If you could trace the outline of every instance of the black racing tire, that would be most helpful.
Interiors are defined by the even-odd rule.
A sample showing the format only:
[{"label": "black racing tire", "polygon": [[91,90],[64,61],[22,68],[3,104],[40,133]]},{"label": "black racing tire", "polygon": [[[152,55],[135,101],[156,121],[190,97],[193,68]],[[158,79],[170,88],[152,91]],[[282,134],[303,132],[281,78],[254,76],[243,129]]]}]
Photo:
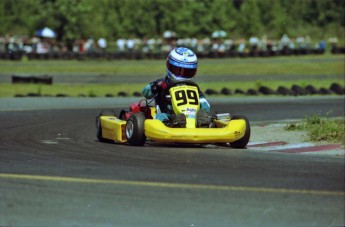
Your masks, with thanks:
[{"label": "black racing tire", "polygon": [[249,121],[245,116],[234,116],[230,119],[232,120],[241,119],[245,120],[246,124],[246,126],[245,135],[240,139],[234,142],[230,143],[230,145],[232,148],[241,149],[245,148],[247,145],[249,141],[251,132]]},{"label": "black racing tire", "polygon": [[125,118],[127,117],[125,116],[127,112],[126,110],[122,109],[119,114],[119,119],[122,120],[127,120]]},{"label": "black racing tire", "polygon": [[127,121],[126,126],[126,130],[127,143],[128,141],[129,145],[136,146],[141,146],[145,144],[146,138],[144,130],[144,125],[145,117],[144,113],[140,112],[138,113],[132,114]]},{"label": "black racing tire", "polygon": [[97,139],[101,142],[110,142],[111,140],[103,138],[102,135],[102,128],[100,120],[101,115],[102,116],[115,116],[114,113],[115,112],[109,111],[100,111],[98,115],[96,117],[96,135]]}]

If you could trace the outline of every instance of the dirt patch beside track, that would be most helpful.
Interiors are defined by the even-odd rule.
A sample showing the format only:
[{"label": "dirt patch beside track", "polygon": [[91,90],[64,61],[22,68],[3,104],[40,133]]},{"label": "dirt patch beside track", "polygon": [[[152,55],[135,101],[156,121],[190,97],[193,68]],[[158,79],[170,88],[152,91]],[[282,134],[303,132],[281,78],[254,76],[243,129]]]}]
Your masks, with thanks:
[{"label": "dirt patch beside track", "polygon": [[309,142],[307,132],[305,131],[287,131],[284,127],[289,123],[258,123],[256,124],[251,126],[251,137],[250,141],[261,142],[266,142],[268,143],[282,141],[280,142],[285,142],[289,144],[292,143],[298,143]]}]

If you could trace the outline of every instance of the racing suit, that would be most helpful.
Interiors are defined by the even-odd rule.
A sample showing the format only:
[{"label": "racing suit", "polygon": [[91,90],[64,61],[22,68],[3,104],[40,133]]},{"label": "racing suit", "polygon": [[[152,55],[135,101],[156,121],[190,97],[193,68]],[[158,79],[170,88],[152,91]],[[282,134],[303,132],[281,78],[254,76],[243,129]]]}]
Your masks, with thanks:
[{"label": "racing suit", "polygon": [[[169,89],[172,87],[170,81],[166,76],[165,78],[160,78],[144,87],[142,91],[143,96],[148,99],[155,98],[155,102],[158,107],[157,109],[157,113],[155,118],[163,122],[169,121],[170,116],[174,113],[172,108],[171,101],[166,98],[167,95],[169,95]],[[198,86],[199,93],[200,105],[200,109],[204,109],[209,115],[210,112],[210,105],[202,92]]]}]

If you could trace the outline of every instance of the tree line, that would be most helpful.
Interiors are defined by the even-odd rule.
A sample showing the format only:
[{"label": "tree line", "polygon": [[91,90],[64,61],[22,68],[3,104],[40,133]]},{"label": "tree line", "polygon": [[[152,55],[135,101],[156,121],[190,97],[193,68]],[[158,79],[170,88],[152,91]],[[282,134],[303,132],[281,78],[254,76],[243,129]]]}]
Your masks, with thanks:
[{"label": "tree line", "polygon": [[62,41],[93,37],[97,38],[102,37],[112,41],[118,38],[145,37],[159,37],[167,30],[175,31],[178,37],[201,37],[210,36],[214,30],[225,30],[231,38],[235,38],[266,35],[273,38],[279,38],[284,34],[289,34],[289,36],[308,35],[318,38],[326,38],[330,36],[338,36],[340,40],[344,38],[345,17],[344,18],[345,0],[0,0],[0,35],[13,34],[17,35],[32,36],[36,30],[45,27],[51,27],[57,34],[57,39]]}]

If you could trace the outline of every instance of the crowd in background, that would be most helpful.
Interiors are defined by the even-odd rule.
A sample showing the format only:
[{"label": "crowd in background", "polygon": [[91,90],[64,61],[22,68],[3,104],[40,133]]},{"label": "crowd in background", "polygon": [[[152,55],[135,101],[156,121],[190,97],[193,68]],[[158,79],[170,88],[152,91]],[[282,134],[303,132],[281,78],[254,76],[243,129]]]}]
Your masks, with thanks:
[{"label": "crowd in background", "polygon": [[187,38],[177,38],[172,32],[168,35],[164,34],[161,38],[151,38],[145,37],[141,39],[137,38],[122,38],[112,41],[108,41],[103,38],[96,39],[92,38],[76,40],[69,42],[60,42],[55,39],[39,37],[25,37],[10,35],[0,36],[0,58],[5,59],[19,59],[23,56],[27,56],[31,59],[66,59],[87,57],[96,58],[104,57],[107,58],[133,58],[137,59],[146,58],[164,58],[168,52],[177,46],[184,46],[189,47],[195,51],[201,57],[210,57],[259,56],[291,55],[306,54],[323,54],[327,49],[334,53],[339,52],[338,45],[338,39],[335,37],[330,37],[326,40],[312,40],[310,36],[306,36],[290,37],[285,34],[279,39],[270,39],[268,36],[258,37],[253,36],[248,39],[232,39],[225,37],[211,37],[197,38],[193,37]]}]

